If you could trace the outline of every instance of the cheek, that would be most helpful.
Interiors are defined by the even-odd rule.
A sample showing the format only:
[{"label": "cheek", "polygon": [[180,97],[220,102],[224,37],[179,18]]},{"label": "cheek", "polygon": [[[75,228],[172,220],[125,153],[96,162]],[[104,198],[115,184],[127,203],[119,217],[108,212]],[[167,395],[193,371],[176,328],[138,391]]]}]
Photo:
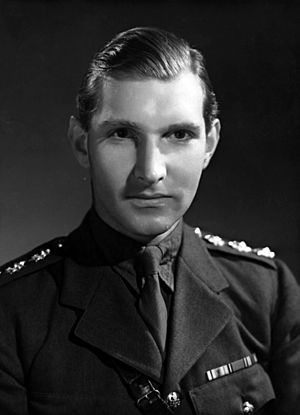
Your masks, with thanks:
[{"label": "cheek", "polygon": [[97,187],[101,187],[103,189],[112,190],[122,186],[126,181],[128,175],[130,171],[131,162],[130,157],[127,157],[125,151],[121,156],[119,151],[117,152],[104,146],[100,146],[99,148],[91,148],[90,157],[91,171],[92,179],[97,185]]},{"label": "cheek", "polygon": [[203,168],[203,152],[200,152],[199,149],[195,149],[195,151],[188,152],[187,154],[181,156],[176,165],[174,163],[174,178],[176,177],[177,183],[182,186],[186,190],[193,191],[198,185],[201,175]]}]

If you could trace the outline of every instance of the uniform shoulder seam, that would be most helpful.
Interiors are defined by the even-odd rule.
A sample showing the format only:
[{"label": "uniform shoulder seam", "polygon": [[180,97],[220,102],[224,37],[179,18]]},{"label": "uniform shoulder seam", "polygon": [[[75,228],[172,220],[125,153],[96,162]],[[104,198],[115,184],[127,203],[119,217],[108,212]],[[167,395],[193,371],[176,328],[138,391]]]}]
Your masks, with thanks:
[{"label": "uniform shoulder seam", "polygon": [[243,240],[233,240],[227,239],[217,235],[212,234],[208,232],[201,231],[197,226],[194,230],[195,234],[199,236],[206,244],[209,250],[218,251],[223,252],[230,255],[235,255],[239,256],[264,263],[269,265],[274,268],[277,268],[275,261],[275,253],[268,247],[263,247],[255,248],[251,247]]},{"label": "uniform shoulder seam", "polygon": [[64,243],[65,237],[59,237],[45,243],[37,247],[25,254],[15,259],[8,262],[0,267],[0,286],[10,281],[15,280],[23,276],[31,274],[55,262],[59,261],[62,257],[62,250]]}]

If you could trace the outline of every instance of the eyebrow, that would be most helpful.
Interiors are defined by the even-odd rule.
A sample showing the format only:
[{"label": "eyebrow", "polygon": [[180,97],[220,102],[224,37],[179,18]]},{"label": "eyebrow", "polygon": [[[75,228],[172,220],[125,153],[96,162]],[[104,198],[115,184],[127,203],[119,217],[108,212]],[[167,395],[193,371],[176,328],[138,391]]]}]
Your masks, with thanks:
[{"label": "eyebrow", "polygon": [[[113,119],[111,120],[105,120],[102,122],[98,124],[98,128],[124,128],[124,127],[136,130],[137,131],[143,131],[143,127],[140,124],[123,119]],[[191,130],[198,134],[200,134],[200,127],[199,125],[192,122],[177,122],[179,123],[174,123],[160,129],[158,129],[158,132],[161,133],[166,131],[179,130]]]},{"label": "eyebrow", "polygon": [[98,127],[101,128],[107,128],[126,127],[131,128],[137,130],[142,130],[142,129],[137,123],[128,121],[129,120],[121,119],[114,119],[112,120],[106,120],[98,124]]}]

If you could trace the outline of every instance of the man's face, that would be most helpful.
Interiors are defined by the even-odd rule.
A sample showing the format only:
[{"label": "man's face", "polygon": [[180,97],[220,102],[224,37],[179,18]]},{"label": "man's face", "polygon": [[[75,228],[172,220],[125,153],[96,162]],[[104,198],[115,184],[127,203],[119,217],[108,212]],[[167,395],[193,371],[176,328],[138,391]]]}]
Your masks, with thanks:
[{"label": "man's face", "polygon": [[175,79],[164,82],[156,79],[134,80],[119,80],[111,78],[105,81],[103,86],[101,108],[93,116],[87,140],[87,150],[96,211],[105,222],[118,231],[137,240],[148,242],[159,235],[164,234],[173,227],[188,209],[196,193],[201,174],[216,146],[218,137],[218,126],[212,128],[211,133],[207,135],[203,116],[203,91],[198,77],[190,72],[185,72]]}]

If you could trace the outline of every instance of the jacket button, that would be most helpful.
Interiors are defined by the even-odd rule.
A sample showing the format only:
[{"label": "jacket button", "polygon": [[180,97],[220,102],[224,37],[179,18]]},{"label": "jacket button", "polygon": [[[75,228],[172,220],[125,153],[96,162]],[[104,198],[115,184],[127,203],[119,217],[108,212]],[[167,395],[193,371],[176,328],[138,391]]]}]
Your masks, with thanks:
[{"label": "jacket button", "polygon": [[169,406],[173,409],[174,409],[180,406],[181,402],[181,397],[179,393],[174,391],[169,393],[166,400]]},{"label": "jacket button", "polygon": [[253,404],[252,404],[247,401],[243,403],[243,413],[245,414],[249,414],[253,413],[254,409],[254,408]]}]

